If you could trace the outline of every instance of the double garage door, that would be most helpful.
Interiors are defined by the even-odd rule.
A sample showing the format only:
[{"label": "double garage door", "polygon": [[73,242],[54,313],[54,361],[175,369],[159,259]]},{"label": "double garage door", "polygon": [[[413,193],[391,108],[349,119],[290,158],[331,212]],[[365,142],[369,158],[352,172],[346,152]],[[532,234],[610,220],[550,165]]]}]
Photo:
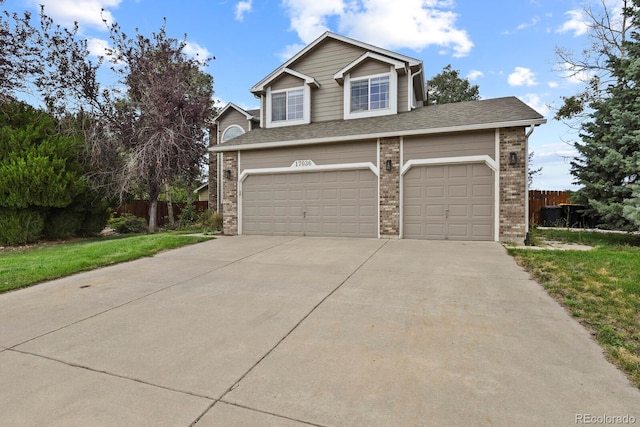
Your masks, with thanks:
[{"label": "double garage door", "polygon": [[[371,237],[378,237],[378,178],[368,169],[350,170],[252,175],[245,179],[242,190],[242,234]],[[494,172],[484,164],[453,164],[447,165],[412,167],[403,178],[403,237],[413,239],[494,240]]]},{"label": "double garage door", "polygon": [[364,170],[346,170],[255,175],[247,177],[243,183],[242,196],[242,234],[366,237],[377,237],[377,177],[368,169]]}]

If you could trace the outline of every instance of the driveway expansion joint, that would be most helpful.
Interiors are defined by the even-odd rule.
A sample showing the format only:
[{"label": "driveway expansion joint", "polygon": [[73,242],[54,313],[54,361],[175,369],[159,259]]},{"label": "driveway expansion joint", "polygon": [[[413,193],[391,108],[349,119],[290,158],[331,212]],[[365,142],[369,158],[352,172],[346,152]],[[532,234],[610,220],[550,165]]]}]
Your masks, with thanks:
[{"label": "driveway expansion joint", "polygon": [[213,401],[215,403],[216,399],[213,397],[178,389],[149,382],[144,380],[115,373],[104,370],[100,370],[76,363],[70,362],[55,358],[31,352],[15,349],[7,349],[7,351],[35,357],[62,364],[72,368],[82,369],[88,371],[134,382],[140,384],[173,392]]},{"label": "driveway expansion joint", "polygon": [[55,329],[41,334],[7,348],[8,349],[14,349],[20,346],[43,337],[96,317],[123,307],[151,296],[201,277],[229,266],[261,253],[297,239],[293,239],[286,242],[281,242],[253,253],[229,262],[225,264],[189,278],[169,285],[133,299],[109,308],[107,309],[75,321]]},{"label": "driveway expansion joint", "polygon": [[222,403],[239,408],[272,416],[287,420],[292,421],[306,425],[317,427],[326,427],[326,426],[299,419],[267,411],[240,404],[227,401],[223,400],[219,400],[215,403]]},{"label": "driveway expansion joint", "polygon": [[[389,239],[384,239],[383,243],[374,251],[352,271],[348,274],[346,278],[342,281],[324,297],[289,330],[286,334],[253,365],[215,401],[221,401],[228,403],[223,400],[225,396],[238,387],[243,379],[250,373],[265,359],[287,338],[315,311],[329,298],[336,292],[356,273],[386,245],[389,241]],[[198,419],[205,415],[207,411],[205,411]],[[233,404],[236,406],[242,407],[241,405]],[[196,421],[191,425],[195,425]],[[211,408],[216,404],[214,403]]]}]

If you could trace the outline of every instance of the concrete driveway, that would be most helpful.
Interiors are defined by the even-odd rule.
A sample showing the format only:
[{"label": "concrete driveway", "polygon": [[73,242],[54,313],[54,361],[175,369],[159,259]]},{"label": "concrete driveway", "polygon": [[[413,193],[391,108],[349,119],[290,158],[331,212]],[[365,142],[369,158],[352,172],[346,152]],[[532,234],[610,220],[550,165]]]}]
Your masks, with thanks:
[{"label": "concrete driveway", "polygon": [[402,426],[425,425],[575,425],[593,417],[633,417],[640,424],[640,392],[608,361],[586,331],[521,270],[498,243],[449,242],[244,236],[222,238],[140,260],[66,278],[0,296],[0,425],[94,426],[109,425],[190,426],[307,425]]}]

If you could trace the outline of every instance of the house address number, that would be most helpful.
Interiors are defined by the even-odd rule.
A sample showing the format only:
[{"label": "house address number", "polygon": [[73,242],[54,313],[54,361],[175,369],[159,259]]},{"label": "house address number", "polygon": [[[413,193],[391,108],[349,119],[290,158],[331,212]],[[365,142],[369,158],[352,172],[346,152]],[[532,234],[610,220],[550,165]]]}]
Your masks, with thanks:
[{"label": "house address number", "polygon": [[312,161],[314,160],[295,160],[291,166],[292,167],[307,167],[316,166],[316,164]]}]

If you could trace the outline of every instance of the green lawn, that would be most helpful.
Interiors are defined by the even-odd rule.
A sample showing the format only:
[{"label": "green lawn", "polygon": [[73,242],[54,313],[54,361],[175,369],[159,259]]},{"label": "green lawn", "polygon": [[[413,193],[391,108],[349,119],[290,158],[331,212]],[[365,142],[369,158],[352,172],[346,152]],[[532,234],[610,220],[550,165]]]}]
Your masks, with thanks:
[{"label": "green lawn", "polygon": [[43,281],[55,279],[76,273],[152,255],[162,251],[176,248],[210,239],[206,237],[180,235],[172,233],[158,233],[160,234],[139,235],[130,237],[106,238],[94,239],[71,243],[41,245],[30,249],[11,251],[0,253],[0,293],[32,285]]},{"label": "green lawn", "polygon": [[509,248],[509,253],[555,298],[576,318],[592,332],[594,336],[607,352],[612,361],[622,368],[629,376],[634,384],[640,388],[640,235],[610,234],[548,230],[535,230],[534,241],[541,239],[555,240],[579,243],[595,246],[591,251],[574,251],[532,250]]}]

